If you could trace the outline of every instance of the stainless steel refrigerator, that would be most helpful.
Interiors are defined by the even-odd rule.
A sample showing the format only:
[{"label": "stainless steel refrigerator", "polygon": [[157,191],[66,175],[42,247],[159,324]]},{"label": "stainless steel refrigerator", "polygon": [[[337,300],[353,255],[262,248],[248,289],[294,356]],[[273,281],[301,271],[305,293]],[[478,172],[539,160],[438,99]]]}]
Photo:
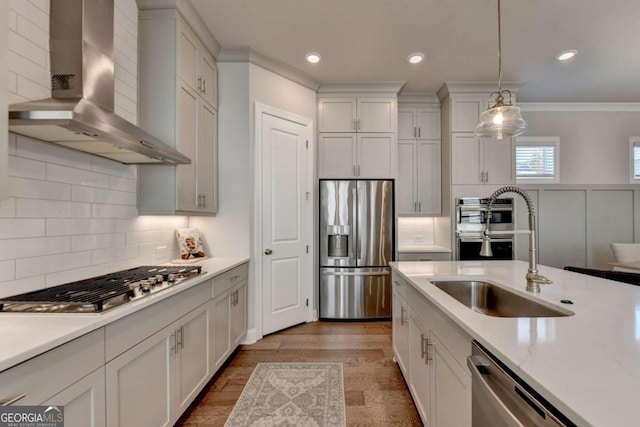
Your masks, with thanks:
[{"label": "stainless steel refrigerator", "polygon": [[388,265],[394,256],[394,225],[393,180],[320,180],[320,216],[319,220],[320,288],[320,319],[382,319],[391,317],[391,273]]}]

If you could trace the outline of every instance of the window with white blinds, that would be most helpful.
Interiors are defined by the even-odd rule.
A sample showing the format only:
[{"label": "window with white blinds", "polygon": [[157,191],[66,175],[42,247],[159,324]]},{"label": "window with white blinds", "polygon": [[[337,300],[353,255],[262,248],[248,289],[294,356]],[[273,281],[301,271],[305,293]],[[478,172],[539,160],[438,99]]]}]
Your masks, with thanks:
[{"label": "window with white blinds", "polygon": [[636,183],[640,182],[640,137],[630,137],[630,165],[631,183]]},{"label": "window with white blinds", "polygon": [[516,139],[515,159],[516,169],[516,178],[518,182],[536,182],[555,183],[559,182],[559,137],[520,137]]}]

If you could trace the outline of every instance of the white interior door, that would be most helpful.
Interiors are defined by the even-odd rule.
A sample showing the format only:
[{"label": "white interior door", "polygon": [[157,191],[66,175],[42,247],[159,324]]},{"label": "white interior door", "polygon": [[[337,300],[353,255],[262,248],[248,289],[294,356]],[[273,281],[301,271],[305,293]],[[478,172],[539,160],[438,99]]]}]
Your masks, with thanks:
[{"label": "white interior door", "polygon": [[311,184],[306,181],[309,166],[307,142],[311,140],[311,127],[280,118],[263,112],[262,117],[262,242],[263,246],[262,265],[262,283],[263,335],[271,333],[302,322],[306,320],[306,303],[311,294],[312,280],[308,249],[311,240],[309,229],[311,218],[309,207],[312,201],[306,199]]}]

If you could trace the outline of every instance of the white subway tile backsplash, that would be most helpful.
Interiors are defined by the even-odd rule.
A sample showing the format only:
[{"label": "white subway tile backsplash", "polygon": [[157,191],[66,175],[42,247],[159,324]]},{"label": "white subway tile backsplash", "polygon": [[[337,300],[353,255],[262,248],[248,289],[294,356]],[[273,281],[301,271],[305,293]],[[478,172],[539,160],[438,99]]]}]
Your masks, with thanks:
[{"label": "white subway tile backsplash", "polygon": [[11,218],[0,218],[0,240],[9,239],[45,236],[45,219],[33,219]]},{"label": "white subway tile backsplash", "polygon": [[[25,17],[30,15],[24,14],[23,16],[23,11],[15,10],[18,14],[17,21],[17,31],[19,34],[32,41],[39,46],[48,46],[49,40],[49,35],[48,31],[42,28]],[[18,2],[23,5],[29,5],[30,3],[23,1]],[[49,18],[47,15],[46,22],[47,28],[49,23]]]},{"label": "white subway tile backsplash", "polygon": [[80,169],[91,170],[91,161],[92,155],[52,144],[43,142],[30,138],[21,136],[17,136],[17,156],[29,158],[46,162]]},{"label": "white subway tile backsplash", "polygon": [[112,262],[126,260],[130,260],[139,257],[139,246],[123,246],[123,247],[100,249],[91,251],[92,256],[93,264],[100,264],[106,262]]},{"label": "white subway tile backsplash", "polygon": [[131,179],[135,180],[137,176],[137,165],[127,165],[105,158],[95,156],[91,158],[92,165],[91,169],[92,171],[108,175]]},{"label": "white subway tile backsplash", "polygon": [[17,13],[13,10],[9,10],[8,18],[8,22],[9,30],[13,31],[17,31]]},{"label": "white subway tile backsplash", "polygon": [[[15,278],[15,260],[11,259],[12,260],[0,261],[0,282],[4,282],[16,279]],[[0,290],[2,289],[2,285],[0,283]]]},{"label": "white subway tile backsplash", "polygon": [[30,218],[91,218],[91,205],[87,203],[80,203],[33,199],[17,199],[16,204],[17,217]]},{"label": "white subway tile backsplash", "polygon": [[31,99],[41,99],[49,97],[51,93],[50,87],[41,85],[33,82],[25,78],[18,74],[17,79],[17,94],[26,98]]},{"label": "white subway tile backsplash", "polygon": [[52,164],[47,164],[46,171],[48,181],[68,183],[69,184],[75,184],[88,187],[109,188],[110,181],[110,177],[107,175],[89,171]]},{"label": "white subway tile backsplash", "polygon": [[[15,52],[10,50],[8,57],[10,66],[9,70],[16,74],[18,78],[19,76],[27,80],[27,84],[28,84],[40,87],[38,88],[47,87],[50,81],[50,74],[47,68],[32,61],[26,57],[20,52]],[[18,89],[16,81],[16,94]],[[50,95],[50,91],[47,96],[48,98]],[[28,98],[31,99],[38,99],[36,98]]]},{"label": "white subway tile backsplash", "polygon": [[9,182],[8,193],[10,197],[25,198],[31,198],[55,200],[71,200],[71,186],[68,184],[51,182],[39,180],[13,177],[10,176],[8,182]]},{"label": "white subway tile backsplash", "polygon": [[126,245],[139,245],[144,243],[157,242],[167,240],[163,234],[162,230],[155,230],[157,231],[152,231],[130,232],[126,233]]},{"label": "white subway tile backsplash", "polygon": [[39,28],[41,30],[45,32],[47,38],[48,40],[49,22],[49,13],[41,8],[35,3],[31,1],[17,0],[10,0],[10,8],[22,18],[28,21]]},{"label": "white subway tile backsplash", "polygon": [[105,219],[46,219],[46,226],[47,236],[62,236],[71,235],[94,234],[111,233],[111,220]]},{"label": "white subway tile backsplash", "polygon": [[14,72],[10,71],[7,73],[8,79],[7,84],[7,88],[8,92],[12,93],[16,93],[17,91],[17,76]]},{"label": "white subway tile backsplash", "polygon": [[0,218],[14,218],[16,215],[16,198],[8,198],[0,201]]},{"label": "white subway tile backsplash", "polygon": [[108,234],[80,235],[71,237],[71,250],[74,252],[79,251],[101,249],[125,246],[126,241],[125,237],[125,233],[110,233]]},{"label": "white subway tile backsplash", "polygon": [[92,204],[92,217],[97,218],[134,218],[138,216],[137,206],[120,205],[94,204]]},{"label": "white subway tile backsplash", "polygon": [[44,274],[41,276],[36,276],[22,279],[12,280],[0,283],[0,297],[5,297],[32,291],[46,287],[45,278]]},{"label": "white subway tile backsplash", "polygon": [[62,237],[25,238],[21,239],[6,239],[0,240],[0,260],[5,260],[21,258],[66,253],[70,252],[71,242],[68,236]]},{"label": "white subway tile backsplash", "polygon": [[125,205],[125,195],[132,194],[123,192],[110,190],[91,188],[72,185],[72,200],[79,202],[87,202],[111,204],[121,205]]},{"label": "white subway tile backsplash", "polygon": [[135,179],[131,179],[115,176],[110,177],[109,189],[116,190],[128,192],[137,192],[137,182]]},{"label": "white subway tile backsplash", "polygon": [[70,270],[79,268],[91,265],[91,251],[79,252],[44,256],[16,259],[16,278],[22,278],[42,275],[59,271]]},{"label": "white subway tile backsplash", "polygon": [[50,0],[28,0],[41,10],[49,16],[49,12]]},{"label": "white subway tile backsplash", "polygon": [[137,194],[135,193],[121,193],[124,194],[124,204],[127,205],[133,206],[137,205]]},{"label": "white subway tile backsplash", "polygon": [[27,178],[42,180],[46,179],[46,164],[43,162],[15,156],[9,156],[8,162],[9,170],[9,175],[14,177]]},{"label": "white subway tile backsplash", "polygon": [[47,58],[49,54],[48,52],[24,37],[13,31],[9,31],[9,49],[14,52],[19,52],[23,56],[34,63],[43,67],[47,67]]},{"label": "white subway tile backsplash", "polygon": [[47,287],[49,287],[76,281],[103,275],[114,271],[109,263],[102,263],[104,264],[93,265],[76,269],[50,273],[45,276],[45,282]]}]

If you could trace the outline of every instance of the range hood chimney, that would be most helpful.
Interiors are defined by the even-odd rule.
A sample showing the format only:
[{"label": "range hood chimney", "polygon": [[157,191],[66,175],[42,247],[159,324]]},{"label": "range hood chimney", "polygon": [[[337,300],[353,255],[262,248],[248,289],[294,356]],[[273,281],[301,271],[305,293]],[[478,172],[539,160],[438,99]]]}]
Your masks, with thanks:
[{"label": "range hood chimney", "polygon": [[52,98],[9,105],[9,131],[111,159],[126,164],[190,164],[190,159],[114,113],[114,70],[113,53],[114,5],[113,0],[52,0],[50,7],[50,53]]}]

